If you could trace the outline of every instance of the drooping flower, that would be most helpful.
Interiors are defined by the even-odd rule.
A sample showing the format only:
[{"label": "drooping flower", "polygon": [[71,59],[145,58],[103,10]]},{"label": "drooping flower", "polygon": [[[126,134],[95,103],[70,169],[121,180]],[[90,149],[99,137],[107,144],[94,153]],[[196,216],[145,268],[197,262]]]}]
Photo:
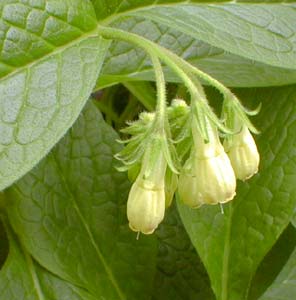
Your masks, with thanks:
[{"label": "drooping flower", "polygon": [[130,191],[127,206],[127,216],[129,221],[129,225],[132,230],[137,232],[141,232],[145,234],[152,234],[164,217],[165,209],[165,195],[164,188],[160,186],[156,186],[144,179],[140,178],[135,181]]},{"label": "drooping flower", "polygon": [[157,151],[157,153],[152,156],[157,157],[155,161],[151,160],[151,151],[156,151],[151,147],[147,151],[139,174],[130,191],[127,204],[127,215],[130,227],[133,231],[140,232],[144,234],[152,234],[164,217],[165,211],[165,183],[166,161],[161,151]]},{"label": "drooping flower", "polygon": [[256,144],[253,137],[250,132],[247,126],[242,126],[240,132],[231,136],[224,141],[224,148],[228,155],[232,165],[234,171],[237,178],[244,181],[248,179],[258,172],[259,163],[260,159]]},{"label": "drooping flower", "polygon": [[235,175],[230,162],[219,139],[217,130],[211,123],[208,127],[209,141],[205,143],[205,141],[197,129],[193,126],[193,132],[194,144],[189,157],[184,166],[179,179],[179,185],[178,189],[180,198],[183,202],[193,208],[197,208],[204,204],[213,204],[224,203],[233,199],[235,195],[236,185]]}]

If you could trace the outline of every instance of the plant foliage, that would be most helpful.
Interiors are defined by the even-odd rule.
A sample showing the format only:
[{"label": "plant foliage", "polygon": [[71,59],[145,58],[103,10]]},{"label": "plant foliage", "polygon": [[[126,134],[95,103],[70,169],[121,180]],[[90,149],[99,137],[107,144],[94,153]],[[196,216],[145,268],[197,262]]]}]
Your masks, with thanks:
[{"label": "plant foliage", "polygon": [[[292,300],[296,292],[296,262],[295,235],[277,242],[286,228],[295,224],[296,191],[296,4],[292,1],[228,1],[72,0],[0,0],[0,191],[0,263],[0,300],[215,300]],[[259,172],[247,182],[239,182],[235,199],[221,207],[208,205],[195,209],[188,208],[178,199],[167,209],[165,219],[152,236],[137,235],[129,229],[126,214],[126,202],[131,184],[126,175],[118,171],[118,163],[114,157],[118,153],[130,154],[117,142],[120,136],[124,141],[140,132],[142,139],[134,139],[134,151],[145,148],[144,137],[154,134],[153,128],[144,133],[137,126],[145,121],[131,123],[144,109],[152,111],[158,106],[159,78],[155,80],[153,55],[162,51],[169,60],[171,52],[229,87],[245,107],[253,109],[261,105],[261,110],[252,120],[260,133],[255,137],[261,160]],[[188,100],[188,92],[179,76],[162,60],[166,89],[167,102],[176,97]],[[187,149],[183,131],[169,132],[166,127],[163,132],[170,143],[161,146],[171,171],[178,171],[177,153],[169,156],[176,144]],[[216,113],[220,111],[221,95],[206,85],[213,85],[204,76],[201,81]],[[136,45],[107,34],[105,28],[131,34],[140,38]],[[269,269],[272,276],[258,282],[264,268]],[[213,120],[225,136],[229,133],[218,120]],[[146,51],[145,46],[154,45],[157,52]],[[204,110],[204,116],[213,118],[213,112]],[[131,128],[120,131],[128,120]],[[272,263],[267,259],[272,254]]]}]

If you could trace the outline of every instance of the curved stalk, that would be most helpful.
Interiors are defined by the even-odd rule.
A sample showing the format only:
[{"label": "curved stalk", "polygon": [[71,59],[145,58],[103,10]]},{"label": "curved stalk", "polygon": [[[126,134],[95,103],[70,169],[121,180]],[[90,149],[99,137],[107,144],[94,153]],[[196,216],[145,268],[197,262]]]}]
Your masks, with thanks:
[{"label": "curved stalk", "polygon": [[230,90],[218,81],[202,71],[188,63],[177,55],[173,53],[167,49],[151,41],[136,34],[124,31],[119,29],[108,27],[101,26],[99,25],[97,29],[99,34],[108,39],[118,39],[126,41],[134,44],[140,47],[145,49],[149,54],[154,53],[163,61],[177,73],[184,82],[188,88],[188,89],[192,91],[196,89],[194,85],[191,80],[188,80],[188,74],[194,74],[211,85],[215,87],[223,94],[226,99],[230,98],[236,101],[237,99]]}]

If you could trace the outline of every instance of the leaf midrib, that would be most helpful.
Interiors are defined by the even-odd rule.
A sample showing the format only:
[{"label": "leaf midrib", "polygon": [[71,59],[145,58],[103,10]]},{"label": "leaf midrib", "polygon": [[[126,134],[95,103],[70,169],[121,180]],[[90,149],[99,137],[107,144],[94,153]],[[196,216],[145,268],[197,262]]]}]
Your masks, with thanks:
[{"label": "leaf midrib", "polygon": [[229,268],[230,247],[231,230],[232,224],[233,209],[231,201],[229,204],[229,215],[227,220],[226,229],[226,234],[224,246],[223,259],[222,271],[221,282],[221,300],[228,300],[228,288]]},{"label": "leaf midrib", "polygon": [[[135,14],[147,10],[159,7],[165,7],[169,8],[182,5],[191,5],[206,6],[221,9],[220,6],[223,5],[233,5],[232,1],[227,1],[223,3],[219,3],[215,2],[211,3],[198,3],[190,1],[174,3],[155,4],[133,8],[117,14],[113,14],[110,16],[98,22],[101,25],[105,26],[109,26],[113,22],[120,20],[121,17],[141,17],[141,15]],[[261,60],[256,57],[250,57],[247,55],[242,55],[224,48],[218,48],[224,51],[227,51],[234,54],[242,57],[249,60],[253,60],[259,63],[274,67],[283,68],[291,70],[295,70],[295,68],[285,65],[283,65],[280,63],[274,63],[270,61]],[[259,2],[253,5],[267,6],[269,7],[273,6],[277,6],[281,4],[281,2],[274,2],[269,4],[265,2]],[[235,17],[239,18],[251,25],[257,27],[261,30],[267,30],[267,29],[256,24],[243,19],[240,17],[235,15]],[[260,46],[264,49],[273,53],[277,56],[279,54],[287,54],[287,52],[275,52],[274,50]],[[240,3],[236,3],[237,6],[246,6],[251,4],[247,2],[242,2]],[[207,40],[198,38],[200,40],[213,46],[213,47],[217,47],[217,45],[214,45]],[[270,33],[285,39],[291,43],[289,39],[285,37],[281,36],[275,32]],[[188,36],[191,36],[186,32],[182,32]],[[148,19],[150,18],[144,16],[143,19]],[[159,22],[154,19],[150,19],[156,22]],[[232,14],[230,11],[226,13]],[[293,52],[289,51],[288,54]]]},{"label": "leaf midrib", "polygon": [[21,248],[23,253],[24,254],[26,263],[30,273],[37,296],[39,300],[46,300],[41,288],[38,276],[37,274],[31,257],[27,251],[24,247],[20,241]]},{"label": "leaf midrib", "polygon": [[[39,300],[46,300],[46,299],[42,291],[40,284],[39,279],[36,272],[32,258],[30,254],[25,247],[22,242],[19,238],[15,237],[15,239],[13,238],[14,234],[6,217],[7,217],[5,213],[5,215],[1,213],[0,218],[3,223],[6,230],[10,246],[8,246],[13,248],[17,245],[19,245],[19,248],[21,252],[22,253],[19,253],[24,255],[24,261],[29,271],[30,277],[31,277],[35,292]],[[11,253],[9,253],[4,266],[7,265],[12,258]]]},{"label": "leaf midrib", "polygon": [[59,170],[60,177],[64,184],[64,186],[68,194],[72,200],[74,207],[90,239],[91,243],[95,250],[96,254],[97,254],[99,259],[103,265],[110,281],[114,287],[118,295],[120,300],[126,300],[125,296],[121,290],[117,282],[116,278],[115,278],[111,269],[107,263],[99,247],[96,242],[92,233],[84,217],[77,204],[74,196],[62,171],[62,169],[57,159],[54,154],[55,153],[51,153],[50,155],[53,159],[52,160],[55,165],[56,165],[58,172]]}]

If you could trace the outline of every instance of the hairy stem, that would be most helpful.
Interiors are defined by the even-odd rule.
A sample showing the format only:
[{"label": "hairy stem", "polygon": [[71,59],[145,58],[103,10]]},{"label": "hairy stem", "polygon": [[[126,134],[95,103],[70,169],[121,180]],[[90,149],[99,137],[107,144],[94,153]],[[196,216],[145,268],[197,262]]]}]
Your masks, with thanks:
[{"label": "hairy stem", "polygon": [[128,32],[122,30],[109,27],[105,27],[98,25],[98,33],[104,37],[108,39],[117,39],[132,43],[140,47],[145,49],[149,54],[154,53],[171,68],[176,72],[178,76],[182,79],[190,91],[196,90],[196,86],[192,82],[192,80],[188,79],[188,74],[194,74],[211,85],[217,88],[224,96],[227,99],[234,98],[236,101],[237,99],[230,90],[218,81],[202,71],[188,63],[177,55],[173,53],[167,49],[151,41],[136,34]]},{"label": "hairy stem", "polygon": [[[188,63],[177,55],[173,53],[165,48],[158,45],[153,42],[138,35],[118,29],[108,27],[104,27],[99,25],[97,29],[99,34],[108,39],[119,39],[133,44],[144,49],[151,56],[156,56],[172,69],[182,80],[190,92],[192,100],[192,105],[198,104],[203,106],[204,110],[212,121],[224,132],[230,132],[221,122],[212,111],[208,105],[205,94],[201,85],[195,76],[197,76],[211,84],[219,90],[227,101],[234,100],[230,102],[237,107],[241,107],[240,102],[230,90],[222,84],[207,74]],[[238,109],[240,113],[244,115],[243,109]],[[252,125],[248,120],[248,127]],[[197,103],[196,100],[200,100]]]},{"label": "hairy stem", "polygon": [[157,90],[157,95],[156,116],[156,122],[163,128],[164,128],[166,115],[166,89],[165,80],[161,64],[158,58],[155,54],[151,53],[150,55],[153,66],[154,67],[155,75]]}]

